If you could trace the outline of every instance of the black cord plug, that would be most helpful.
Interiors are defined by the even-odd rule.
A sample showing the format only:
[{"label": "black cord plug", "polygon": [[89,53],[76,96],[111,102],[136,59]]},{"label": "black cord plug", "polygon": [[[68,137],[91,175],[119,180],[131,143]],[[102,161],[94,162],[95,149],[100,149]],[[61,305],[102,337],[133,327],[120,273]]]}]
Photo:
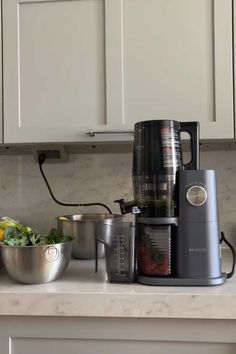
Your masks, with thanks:
[{"label": "black cord plug", "polygon": [[41,166],[46,160],[46,154],[42,153],[41,152],[38,156],[38,162]]}]

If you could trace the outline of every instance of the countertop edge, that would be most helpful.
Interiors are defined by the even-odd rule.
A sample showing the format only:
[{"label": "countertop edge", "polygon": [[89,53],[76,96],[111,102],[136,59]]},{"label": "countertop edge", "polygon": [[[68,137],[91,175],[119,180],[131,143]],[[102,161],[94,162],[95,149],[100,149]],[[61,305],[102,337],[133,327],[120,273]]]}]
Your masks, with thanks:
[{"label": "countertop edge", "polygon": [[236,319],[236,294],[220,295],[213,295],[199,294],[195,295],[187,294],[125,294],[113,293],[109,294],[79,293],[17,293],[3,293],[0,293],[0,316],[28,316],[69,317],[91,317],[120,318],[149,318],[208,319],[223,320],[228,319],[232,320]]}]

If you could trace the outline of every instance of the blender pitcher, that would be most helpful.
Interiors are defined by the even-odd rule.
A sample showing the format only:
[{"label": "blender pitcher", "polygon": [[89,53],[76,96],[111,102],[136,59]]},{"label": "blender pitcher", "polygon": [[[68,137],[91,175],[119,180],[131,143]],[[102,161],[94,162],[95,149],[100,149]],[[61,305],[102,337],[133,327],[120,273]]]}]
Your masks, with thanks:
[{"label": "blender pitcher", "polygon": [[106,269],[108,277],[108,281],[113,282],[123,282],[121,283],[133,282],[134,278],[134,247],[135,231],[135,227],[132,223],[128,222],[123,222],[112,224],[105,222],[99,226],[96,239],[96,273],[98,268],[98,244],[100,243],[104,244],[105,248],[105,255]]},{"label": "blender pitcher", "polygon": [[[179,122],[171,120],[154,120],[135,123],[133,159],[133,173],[134,203],[138,208],[139,212],[136,216],[136,243],[137,275],[152,277],[168,277],[173,276],[176,270],[175,263],[175,247],[176,241],[177,219],[179,214],[178,205],[178,188],[177,171],[184,170],[199,169],[199,126],[198,122]],[[190,162],[183,163],[181,141],[181,132],[186,132],[190,135],[191,157]]]},{"label": "blender pitcher", "polygon": [[[152,121],[143,121],[135,124],[133,158],[133,181],[135,205],[140,208],[142,217],[149,218],[176,217],[178,213],[176,199],[176,171],[184,169],[199,169],[199,127],[198,122],[179,122],[171,120],[154,120]],[[180,132],[186,132],[190,135],[191,155],[191,160],[187,163],[183,163]]]}]

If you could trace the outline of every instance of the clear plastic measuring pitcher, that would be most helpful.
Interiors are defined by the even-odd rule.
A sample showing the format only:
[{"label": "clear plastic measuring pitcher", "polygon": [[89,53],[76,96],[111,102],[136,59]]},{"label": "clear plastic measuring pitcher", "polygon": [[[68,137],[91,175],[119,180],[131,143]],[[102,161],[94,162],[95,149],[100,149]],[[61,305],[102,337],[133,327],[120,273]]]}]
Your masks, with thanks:
[{"label": "clear plastic measuring pitcher", "polygon": [[108,280],[111,282],[133,282],[134,278],[134,247],[135,231],[135,227],[132,223],[128,222],[118,222],[112,224],[108,222],[103,223],[98,226],[96,240],[96,273],[98,268],[98,244],[100,243],[104,244],[105,248],[105,253],[106,269],[108,276]]}]

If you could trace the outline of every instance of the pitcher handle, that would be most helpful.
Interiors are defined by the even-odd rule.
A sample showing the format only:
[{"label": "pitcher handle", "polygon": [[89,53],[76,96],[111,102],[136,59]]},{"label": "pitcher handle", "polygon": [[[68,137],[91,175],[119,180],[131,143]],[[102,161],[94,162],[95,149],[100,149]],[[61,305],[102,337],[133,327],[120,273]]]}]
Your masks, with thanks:
[{"label": "pitcher handle", "polygon": [[95,273],[99,272],[98,271],[98,244],[101,243],[105,245],[103,246],[106,246],[106,242],[103,241],[103,240],[96,238],[95,239]]},{"label": "pitcher handle", "polygon": [[180,122],[180,131],[188,133],[190,135],[191,153],[191,159],[188,163],[184,164],[184,168],[185,170],[192,169],[199,169],[200,167],[200,154],[199,149],[200,145],[199,134],[199,122]]}]

